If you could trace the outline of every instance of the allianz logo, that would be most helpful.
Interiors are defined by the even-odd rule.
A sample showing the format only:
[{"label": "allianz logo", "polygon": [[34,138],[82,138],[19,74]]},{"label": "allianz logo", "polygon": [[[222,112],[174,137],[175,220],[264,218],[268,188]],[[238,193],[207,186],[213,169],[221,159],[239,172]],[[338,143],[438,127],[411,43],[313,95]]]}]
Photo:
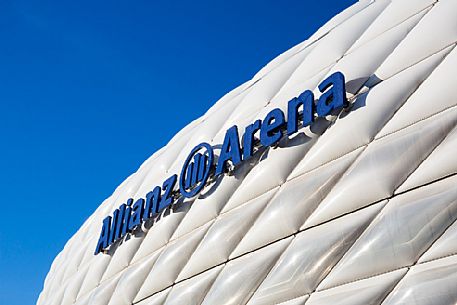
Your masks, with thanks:
[{"label": "allianz logo", "polygon": [[[213,148],[209,143],[202,143],[193,148],[184,163],[179,177],[175,174],[164,181],[161,186],[156,186],[142,198],[135,200],[131,198],[114,210],[113,214],[104,218],[94,254],[102,253],[108,253],[109,247],[134,231],[147,221],[153,219],[165,209],[181,198],[191,198],[196,196],[209,184],[224,174],[229,174],[241,163],[251,158],[258,149],[277,145],[281,138],[295,134],[299,129],[313,124],[317,117],[325,117],[333,111],[348,106],[345,85],[345,76],[340,72],[335,72],[319,84],[318,89],[322,94],[315,102],[313,91],[307,90],[288,102],[286,115],[281,109],[277,108],[270,111],[263,120],[257,120],[246,127],[240,141],[239,131],[236,125],[229,128],[226,132],[219,156],[215,156]],[[259,138],[255,137],[256,133],[260,134]],[[178,183],[179,189],[175,190]]]}]

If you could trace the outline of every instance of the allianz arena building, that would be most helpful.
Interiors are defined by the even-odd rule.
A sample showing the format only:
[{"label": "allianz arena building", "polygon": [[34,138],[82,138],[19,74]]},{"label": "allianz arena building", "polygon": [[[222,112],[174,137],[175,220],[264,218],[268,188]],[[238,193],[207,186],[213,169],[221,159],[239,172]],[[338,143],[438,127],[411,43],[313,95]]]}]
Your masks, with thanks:
[{"label": "allianz arena building", "polygon": [[107,198],[69,241],[53,263],[38,301],[38,305],[274,305],[457,305],[457,133],[457,4],[457,0],[361,0],[336,16],[309,38],[271,61],[249,81],[225,95],[202,116],[183,129],[163,148],[154,154]]}]

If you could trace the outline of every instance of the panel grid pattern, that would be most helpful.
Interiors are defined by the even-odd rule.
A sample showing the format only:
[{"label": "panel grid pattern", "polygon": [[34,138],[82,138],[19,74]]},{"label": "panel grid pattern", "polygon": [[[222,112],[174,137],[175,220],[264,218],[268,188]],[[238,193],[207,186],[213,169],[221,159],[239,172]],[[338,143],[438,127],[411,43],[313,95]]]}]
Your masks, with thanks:
[{"label": "panel grid pattern", "polygon": [[[224,96],[201,117],[180,131],[165,147],[154,154],[107,198],[71,239],[53,262],[38,301],[39,305],[68,304],[152,305],[157,304],[250,304],[316,305],[335,304],[383,304],[444,305],[457,303],[457,160],[457,101],[453,92],[457,82],[452,74],[457,64],[457,2],[453,0],[368,0],[360,1],[336,16],[311,37],[273,60],[250,80]],[[255,119],[261,119],[274,108],[286,109],[288,100],[310,87],[318,97],[317,84],[335,71],[344,72],[351,107],[338,115],[320,119],[293,137],[282,139],[278,146],[257,152],[253,159],[240,165],[233,174],[214,182],[196,199],[182,201],[166,210],[143,230],[112,246],[108,255],[92,255],[103,218],[129,198],[140,198],[171,174],[178,173],[186,156],[194,146],[204,141],[214,145],[222,144],[226,129],[235,124],[242,130]]]}]

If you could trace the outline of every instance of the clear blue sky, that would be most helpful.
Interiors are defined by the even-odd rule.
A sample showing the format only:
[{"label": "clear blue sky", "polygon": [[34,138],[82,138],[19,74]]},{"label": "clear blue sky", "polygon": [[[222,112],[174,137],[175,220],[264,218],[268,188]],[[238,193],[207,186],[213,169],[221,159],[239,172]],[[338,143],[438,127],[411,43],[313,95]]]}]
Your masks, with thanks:
[{"label": "clear blue sky", "polygon": [[248,79],[273,58],[308,37],[335,14],[352,4],[356,0],[282,1],[209,1],[117,1],[47,1],[0,0],[0,176],[2,219],[0,223],[0,305],[26,305],[35,303],[53,259],[85,220],[108,195],[150,155],[164,145],[178,131],[188,123],[201,115],[222,95]]}]

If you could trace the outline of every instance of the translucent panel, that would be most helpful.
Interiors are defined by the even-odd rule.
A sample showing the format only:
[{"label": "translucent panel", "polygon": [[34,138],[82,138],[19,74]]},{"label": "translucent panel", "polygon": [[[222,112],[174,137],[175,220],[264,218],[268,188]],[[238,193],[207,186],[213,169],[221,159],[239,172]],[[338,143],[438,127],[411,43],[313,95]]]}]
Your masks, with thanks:
[{"label": "translucent panel", "polygon": [[174,142],[167,144],[166,148],[166,152],[160,155],[157,159],[155,163],[157,167],[155,169],[163,173],[166,173],[174,162],[176,161],[177,157],[182,150],[185,146],[187,142],[187,139],[191,133],[201,121],[201,119],[196,120],[190,123],[191,127],[187,130],[181,134],[174,137]]},{"label": "translucent panel", "polygon": [[243,305],[247,303],[257,287],[264,278],[282,252],[290,242],[291,238],[276,243],[257,251],[229,262],[225,267],[217,278],[201,305],[225,304],[223,305]]},{"label": "translucent panel", "polygon": [[[305,78],[300,73],[306,73],[299,68],[294,72],[290,78],[284,85],[278,93],[271,99],[270,103],[255,116],[254,119],[249,121],[249,123],[255,119],[259,119],[263,120],[266,115],[274,108],[278,108],[287,113],[287,109],[288,103],[291,99],[298,96],[306,90],[310,90],[314,92],[316,97],[320,96],[321,92],[317,90],[317,88],[320,82],[325,78],[329,71],[330,71],[331,67],[326,67],[311,77]],[[302,129],[301,131],[306,130]]]},{"label": "translucent panel", "polygon": [[313,34],[309,39],[310,42],[317,40],[328,34],[328,33],[336,28],[352,17],[356,15],[365,9],[374,2],[370,0],[361,0],[356,3],[343,11],[336,15],[330,20]]},{"label": "translucent panel", "polygon": [[[455,125],[457,120],[457,111],[443,113],[438,117],[420,122],[398,132],[373,142],[360,156],[351,169],[346,172],[329,194],[305,223],[305,227],[315,225],[342,214],[347,213],[374,202],[391,196],[395,190],[408,176],[432,151]],[[360,192],[361,188],[365,191]]]},{"label": "translucent panel", "polygon": [[457,173],[457,160],[455,157],[457,154],[457,128],[454,129],[420,166],[419,166],[417,170],[412,173],[410,177],[398,188],[397,193],[403,192],[416,187],[421,186],[449,175]]},{"label": "translucent panel", "polygon": [[[457,203],[456,176],[457,103],[454,92],[457,82],[453,76],[457,61],[457,0],[361,0],[333,18],[313,35],[270,62],[251,79],[225,95],[201,117],[194,120],[175,135],[166,146],[152,155],[103,202],[67,243],[50,268],[37,304],[42,305],[138,305],[191,304],[374,305],[445,305],[456,304]],[[242,137],[245,127],[257,119],[262,119],[275,107],[287,112],[287,102],[309,88],[317,100],[321,94],[317,87],[325,77],[336,71],[344,73],[351,107],[322,118],[272,147],[258,151],[253,158],[237,166],[233,172],[209,183],[199,195],[190,200],[180,199],[156,219],[145,223],[140,231],[113,245],[107,254],[93,254],[104,218],[128,198],[141,198],[175,172],[179,174],[184,160],[194,145],[204,141],[211,143],[217,157],[227,129],[236,124]]]},{"label": "translucent panel", "polygon": [[188,280],[179,283],[174,286],[171,291],[166,300],[165,305],[180,305],[184,304],[189,305],[200,305],[203,299],[213,283],[216,277],[220,272],[224,266],[218,266],[194,277]]},{"label": "translucent panel", "polygon": [[259,156],[257,156],[252,158],[249,162],[244,162],[234,170],[233,175],[227,176],[223,176],[215,182],[209,185],[195,201],[173,234],[172,239],[175,239],[210,221],[218,216],[224,206],[236,190],[241,184],[248,173],[256,163]]},{"label": "translucent panel", "polygon": [[379,305],[382,301],[407,272],[407,268],[398,270],[367,279],[354,282],[334,288],[315,293],[310,298],[306,305],[375,305]]},{"label": "translucent panel", "polygon": [[313,211],[356,157],[361,150],[359,150],[333,162],[333,163],[301,176],[285,183],[256,221],[237,247],[232,255],[237,256],[263,246],[271,242],[288,236],[297,232],[306,219]]},{"label": "translucent panel", "polygon": [[77,296],[80,289],[85,276],[88,270],[87,266],[85,269],[80,271],[80,272],[75,274],[69,281],[67,286],[66,286],[62,301],[61,300],[61,305],[72,304],[74,304],[77,299]]},{"label": "translucent panel", "polygon": [[[85,295],[81,297],[78,297],[78,298],[75,303],[72,304],[77,305],[89,305],[90,297],[90,295],[88,294]],[[39,304],[41,303],[36,303]]]},{"label": "translucent panel", "polygon": [[298,234],[291,244],[283,254],[256,292],[251,300],[250,304],[261,305],[274,304],[295,298],[312,292],[354,242],[385,203],[380,203],[353,214],[305,231]]},{"label": "translucent panel", "polygon": [[[212,116],[207,118],[200,123],[196,128],[191,137],[187,138],[187,142],[181,150],[174,163],[170,167],[170,171],[179,173],[182,166],[188,155],[195,146],[203,142],[207,142],[212,144],[211,142],[214,137],[221,129],[224,124],[226,119],[230,117],[236,107],[239,107],[240,103],[245,97],[249,92],[249,90],[244,92],[236,97],[234,102],[228,104],[224,107],[222,107],[216,112],[212,114]],[[218,144],[220,143],[213,143]]]},{"label": "translucent panel", "polygon": [[430,8],[437,0],[416,0],[412,1],[406,0],[394,0],[387,7],[376,19],[363,34],[358,41],[355,42],[351,49],[351,50],[356,49],[379,36],[393,27],[404,21],[405,19],[416,16],[421,15],[419,12],[423,12],[426,8]]},{"label": "translucent panel", "polygon": [[177,280],[182,280],[228,260],[230,254],[255,220],[277,190],[273,190],[233,210],[218,217],[190,258],[188,262],[180,274]]},{"label": "translucent panel", "polygon": [[447,258],[413,267],[404,278],[399,285],[383,303],[383,305],[449,305],[457,303],[457,291],[456,287],[457,279],[457,257],[453,256]]},{"label": "translucent panel", "polygon": [[88,271],[85,277],[78,295],[78,299],[82,295],[83,295],[93,290],[100,282],[102,276],[107,267],[110,260],[110,255],[101,255],[95,257],[91,263]]},{"label": "translucent panel", "polygon": [[[309,297],[310,296],[307,295],[297,298],[284,302],[277,304],[280,305],[305,305],[306,302]],[[249,302],[248,305],[250,304]]]},{"label": "translucent panel", "polygon": [[237,100],[237,97],[244,94],[248,91],[251,86],[253,82],[252,80],[248,80],[232,90],[226,93],[213,105],[206,111],[203,117],[206,118],[210,117],[214,113],[225,107],[228,104],[233,104],[231,103],[239,104],[240,100]]},{"label": "translucent panel", "polygon": [[314,144],[315,140],[302,134],[298,134],[292,140],[284,139],[277,148],[271,148],[267,150],[265,155],[260,161],[249,173],[246,177],[243,182],[230,199],[223,209],[223,212],[234,208],[280,185],[284,182],[298,162],[301,160],[309,148]]},{"label": "translucent panel", "polygon": [[[436,5],[431,9],[411,32],[398,46],[376,73],[377,77],[381,79],[385,79],[390,77],[396,73],[418,62],[424,58],[454,43],[457,39],[457,21],[454,14],[457,10],[457,1],[438,1]],[[405,1],[411,8],[411,1]]]},{"label": "translucent panel", "polygon": [[309,78],[324,68],[337,62],[360,36],[373,21],[383,10],[388,5],[389,1],[376,1],[331,31],[317,42],[313,50],[305,59],[302,63],[299,68],[303,71],[302,75],[303,79]]},{"label": "translucent panel", "polygon": [[448,256],[457,254],[457,222],[454,222],[435,243],[431,247],[419,260],[420,263],[429,261]]},{"label": "translucent panel", "polygon": [[123,272],[115,290],[110,300],[109,305],[130,305],[132,301],[138,292],[145,279],[162,251],[159,250],[145,258],[139,262],[131,266]]},{"label": "translucent panel", "polygon": [[[368,79],[373,75],[376,70],[382,63],[392,52],[402,40],[420,20],[424,16],[425,12],[416,15],[388,30],[355,50],[349,51],[332,69],[329,74],[340,71],[344,74],[346,82],[346,90],[349,98],[354,96]],[[354,65],[354,61],[363,61],[365,65]]]},{"label": "translucent panel", "polygon": [[303,53],[299,53],[291,58],[282,65],[275,69],[275,73],[268,74],[253,85],[249,93],[245,96],[243,100],[230,117],[225,117],[225,122],[221,129],[223,131],[238,123],[239,120],[256,113],[258,111],[264,107],[288,79],[306,54],[304,51]]},{"label": "translucent panel", "polygon": [[113,278],[105,281],[101,283],[99,287],[98,286],[91,295],[89,300],[89,304],[100,304],[100,305],[104,304],[108,304],[109,301],[113,293],[118,281],[119,281],[120,275],[118,275]]},{"label": "translucent panel", "polygon": [[153,295],[145,299],[140,301],[137,303],[134,304],[136,305],[163,305],[167,296],[171,289],[172,288],[168,288]]},{"label": "translucent panel", "polygon": [[110,248],[110,250],[112,257],[110,262],[102,278],[102,282],[105,279],[110,278],[119,272],[124,269],[129,265],[132,258],[136,253],[142,241],[142,238],[135,237],[134,235],[129,235],[120,243],[115,245]]},{"label": "translucent panel", "polygon": [[455,88],[457,85],[457,81],[454,77],[450,77],[454,71],[454,68],[457,64],[457,51],[455,48],[442,62],[429,77],[409,99],[405,105],[399,110],[391,121],[386,124],[377,137],[381,137],[406,127],[416,122],[427,118],[457,104],[455,97]]},{"label": "translucent panel", "polygon": [[342,259],[320,286],[319,289],[324,289],[356,280],[365,278],[402,267],[413,265],[419,258],[432,244],[457,218],[457,176],[453,179],[448,179],[398,196],[389,201],[386,207]]},{"label": "translucent panel", "polygon": [[[73,239],[71,245],[71,246],[68,250],[68,252],[73,254],[68,258],[66,266],[67,266],[66,270],[64,270],[64,273],[62,277],[61,284],[66,283],[69,279],[71,277],[76,273],[79,268],[82,259],[85,252],[85,248],[80,245],[81,242],[79,238],[78,239],[78,240]],[[78,247],[78,244],[81,246]]]},{"label": "translucent panel", "polygon": [[46,305],[60,305],[62,301],[64,294],[65,290],[65,286],[61,286],[59,289],[53,292],[52,296],[48,298],[47,303]]},{"label": "translucent panel", "polygon": [[[310,77],[304,78],[302,76],[302,70],[300,67],[301,62],[298,62],[296,68],[283,85],[270,100],[270,101],[274,103],[278,100],[278,96],[281,96],[281,100],[289,101],[287,100],[293,97],[293,96],[286,97],[282,96],[282,92],[286,90],[292,86],[299,83],[308,85],[301,88],[315,88],[320,80],[322,79],[322,76],[317,79],[313,80],[314,77]],[[299,52],[301,60],[302,61],[308,56],[315,46],[315,44],[313,44]]]},{"label": "translucent panel", "polygon": [[184,265],[203,237],[210,224],[208,224],[171,243],[170,243],[160,255],[152,268],[138,293],[134,299],[135,303],[136,302],[170,286],[175,280]]},{"label": "translucent panel", "polygon": [[[94,257],[94,245],[96,245],[98,241],[99,236],[96,234],[89,234],[85,239],[84,237],[84,242],[81,242],[81,247],[84,251],[82,259],[79,265],[78,269],[81,269],[87,267],[92,261]],[[97,226],[97,230],[101,229],[99,228],[101,227]],[[94,230],[89,230],[89,232],[94,232]]]},{"label": "translucent panel", "polygon": [[154,220],[152,226],[148,222],[147,228],[142,227],[146,232],[143,241],[132,260],[132,263],[134,263],[164,246],[169,240],[178,225],[186,213],[185,213],[190,207],[190,202],[186,201],[184,203],[178,204],[174,207],[168,208],[163,211],[161,215]]},{"label": "translucent panel", "polygon": [[391,119],[394,114],[440,62],[447,53],[442,52],[435,55],[387,80],[382,82],[367,93],[359,95],[353,104],[350,111],[342,114],[315,145],[311,148],[306,157],[297,167],[296,171],[298,170],[305,172],[315,168],[355,149],[369,143],[387,122]]},{"label": "translucent panel", "polygon": [[[298,53],[304,48],[304,49],[308,49],[307,46],[309,46],[309,42],[306,39],[283,53],[268,63],[253,76],[252,81],[256,81],[262,78],[269,73],[273,72],[276,68],[289,59]],[[304,50],[305,52],[308,50]]]}]

